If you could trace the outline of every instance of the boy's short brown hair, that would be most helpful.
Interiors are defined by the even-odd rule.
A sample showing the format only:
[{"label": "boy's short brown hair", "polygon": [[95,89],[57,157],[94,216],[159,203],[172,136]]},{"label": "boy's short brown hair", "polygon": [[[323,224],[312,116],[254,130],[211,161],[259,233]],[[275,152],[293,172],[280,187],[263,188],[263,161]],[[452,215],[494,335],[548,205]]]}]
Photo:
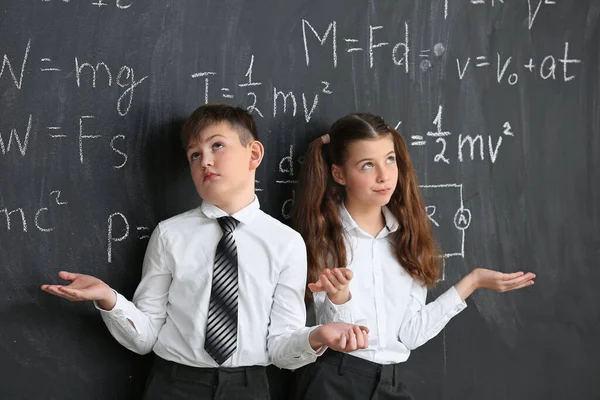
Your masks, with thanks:
[{"label": "boy's short brown hair", "polygon": [[245,146],[253,140],[258,140],[258,134],[255,121],[251,115],[245,110],[241,108],[223,104],[205,104],[194,110],[184,123],[181,133],[181,142],[184,149],[188,147],[189,141],[199,136],[200,132],[207,127],[216,124],[223,122],[228,122],[233,129],[237,131],[241,144]]}]

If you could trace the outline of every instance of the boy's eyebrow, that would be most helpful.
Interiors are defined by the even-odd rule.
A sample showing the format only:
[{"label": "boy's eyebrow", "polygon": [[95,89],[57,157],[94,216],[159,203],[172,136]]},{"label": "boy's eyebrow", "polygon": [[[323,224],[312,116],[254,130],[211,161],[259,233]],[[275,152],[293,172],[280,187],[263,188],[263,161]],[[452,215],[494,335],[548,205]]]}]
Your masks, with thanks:
[{"label": "boy's eyebrow", "polygon": [[225,139],[227,139],[224,135],[220,134],[215,134],[211,136],[205,140],[207,142],[213,139],[214,138],[219,136]]},{"label": "boy's eyebrow", "polygon": [[[226,137],[220,134],[214,134],[205,140],[205,142],[207,142],[216,137],[219,136],[225,139],[227,139]],[[197,144],[197,140],[196,142],[192,142],[187,146],[186,150],[188,150],[192,147]]]},{"label": "boy's eyebrow", "polygon": [[[365,161],[369,161],[373,159],[369,158],[365,158],[363,159],[362,159],[356,162],[355,165],[356,165]],[[395,151],[393,150],[389,152],[386,156],[386,157],[390,155],[391,154],[395,154]]]}]

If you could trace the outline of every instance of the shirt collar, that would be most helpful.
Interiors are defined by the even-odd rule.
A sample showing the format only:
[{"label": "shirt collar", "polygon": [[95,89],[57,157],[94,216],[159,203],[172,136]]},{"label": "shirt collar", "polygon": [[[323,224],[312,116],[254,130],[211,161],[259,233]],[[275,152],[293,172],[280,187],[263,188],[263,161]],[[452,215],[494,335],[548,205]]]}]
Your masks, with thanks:
[{"label": "shirt collar", "polygon": [[[350,231],[354,229],[360,229],[357,223],[352,217],[346,208],[344,203],[341,204],[340,211],[343,228],[347,231]],[[399,223],[397,219],[389,209],[387,206],[383,206],[382,211],[385,221],[386,227],[390,233],[397,231],[399,227]]]},{"label": "shirt collar", "polygon": [[[252,220],[257,214],[260,209],[259,199],[255,196],[253,201],[250,204],[230,216],[234,217],[237,220],[245,224],[249,224]],[[223,210],[213,204],[206,201],[203,201],[200,207],[201,212],[207,217],[211,219],[216,219],[220,217],[226,216],[230,215]]]}]

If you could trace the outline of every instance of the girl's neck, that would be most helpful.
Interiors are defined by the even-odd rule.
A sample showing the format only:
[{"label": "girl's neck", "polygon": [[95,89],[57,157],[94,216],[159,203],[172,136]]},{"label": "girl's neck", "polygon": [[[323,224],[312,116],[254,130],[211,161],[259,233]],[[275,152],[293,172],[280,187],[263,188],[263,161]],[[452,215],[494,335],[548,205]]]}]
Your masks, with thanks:
[{"label": "girl's neck", "polygon": [[353,203],[350,199],[346,199],[344,204],[348,212],[361,229],[375,237],[379,234],[385,225],[385,220],[383,215],[381,206],[373,206]]}]

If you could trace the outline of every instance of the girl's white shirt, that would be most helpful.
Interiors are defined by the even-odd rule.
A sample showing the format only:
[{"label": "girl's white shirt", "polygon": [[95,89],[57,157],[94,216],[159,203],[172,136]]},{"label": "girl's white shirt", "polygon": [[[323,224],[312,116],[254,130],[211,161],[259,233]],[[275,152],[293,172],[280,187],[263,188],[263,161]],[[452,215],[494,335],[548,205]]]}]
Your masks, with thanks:
[{"label": "girl's white shirt", "polygon": [[325,292],[314,293],[316,323],[323,324],[330,322],[345,322],[367,326],[370,331],[368,348],[351,352],[352,355],[381,364],[401,363],[407,360],[412,350],[422,345],[439,333],[451,319],[466,307],[466,303],[462,301],[454,286],[430,303],[426,305],[427,288],[419,281],[411,277],[394,256],[390,235],[399,229],[399,223],[387,207],[382,209],[386,225],[376,237],[362,230],[351,216],[343,204],[340,211],[349,261],[347,267],[353,271],[354,275],[350,283],[351,300],[341,305],[332,304]]}]

